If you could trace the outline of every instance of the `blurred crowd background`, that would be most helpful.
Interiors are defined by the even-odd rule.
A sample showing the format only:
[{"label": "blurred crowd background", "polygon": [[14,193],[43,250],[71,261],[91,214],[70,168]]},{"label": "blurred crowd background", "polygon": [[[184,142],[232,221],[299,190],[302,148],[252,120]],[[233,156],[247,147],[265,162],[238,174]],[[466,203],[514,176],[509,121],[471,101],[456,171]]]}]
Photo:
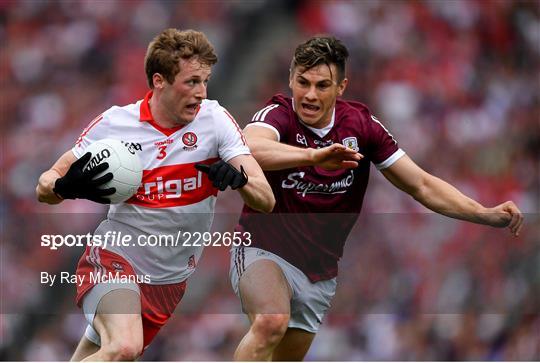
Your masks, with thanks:
[{"label": "blurred crowd background", "polygon": [[[39,272],[74,271],[82,247],[51,251],[39,246],[40,233],[91,233],[106,210],[88,201],[70,201],[54,207],[38,204],[33,193],[39,175],[73,144],[81,131],[94,117],[112,105],[124,105],[142,98],[147,90],[142,62],[148,42],[165,27],[192,28],[205,32],[216,47],[220,59],[209,86],[209,98],[218,99],[243,126],[274,92],[286,93],[290,59],[297,44],[318,33],[331,33],[342,39],[350,49],[347,98],[365,102],[394,135],[403,149],[423,168],[457,186],[461,191],[489,206],[513,199],[527,216],[523,234],[513,239],[509,232],[446,219],[428,212],[373,171],[361,218],[349,238],[341,264],[336,298],[306,359],[310,360],[540,360],[540,1],[454,1],[277,1],[201,1],[85,0],[78,1],[0,0],[0,104],[1,108],[0,247],[0,360],[68,360],[85,328],[84,318],[74,306],[74,286],[66,285],[53,289],[39,284]],[[228,282],[228,250],[208,247],[174,318],[144,355],[143,360],[229,360],[248,326]],[[226,192],[220,195],[215,230],[231,230],[242,206],[236,193]]]}]

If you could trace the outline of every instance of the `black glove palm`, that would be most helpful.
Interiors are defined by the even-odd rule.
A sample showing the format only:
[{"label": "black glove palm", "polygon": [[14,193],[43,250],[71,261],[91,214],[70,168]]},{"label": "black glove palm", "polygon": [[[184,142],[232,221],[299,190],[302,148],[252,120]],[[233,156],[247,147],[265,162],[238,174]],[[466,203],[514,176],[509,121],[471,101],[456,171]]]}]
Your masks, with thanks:
[{"label": "black glove palm", "polygon": [[102,163],[89,170],[84,170],[84,167],[91,158],[92,154],[88,152],[72,164],[66,174],[62,177],[56,180],[53,191],[59,196],[64,199],[78,199],[76,198],[87,199],[98,203],[109,204],[111,201],[103,197],[116,193],[116,188],[99,189],[100,186],[112,180],[113,176],[110,172],[98,178],[94,179],[95,176],[104,171],[109,167],[108,163]]},{"label": "black glove palm", "polygon": [[234,190],[247,184],[248,180],[248,177],[242,165],[240,172],[230,164],[222,160],[219,160],[211,165],[201,164],[196,164],[195,167],[198,170],[208,174],[209,179],[213,182],[213,186],[217,188],[221,191],[224,191],[229,185]]}]

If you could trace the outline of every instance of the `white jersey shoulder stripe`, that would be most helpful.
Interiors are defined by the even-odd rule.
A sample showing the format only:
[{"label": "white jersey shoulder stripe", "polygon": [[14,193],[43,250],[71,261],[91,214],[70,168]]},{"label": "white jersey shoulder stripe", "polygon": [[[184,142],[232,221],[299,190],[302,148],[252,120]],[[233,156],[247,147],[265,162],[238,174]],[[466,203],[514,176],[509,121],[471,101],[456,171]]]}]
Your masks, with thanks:
[{"label": "white jersey shoulder stripe", "polygon": [[258,119],[263,112],[270,107],[272,106],[270,105],[271,106],[267,106],[260,110],[255,113],[252,119],[252,121],[258,120]]},{"label": "white jersey shoulder stripe", "polygon": [[271,130],[275,133],[277,137],[277,141],[280,141],[280,134],[278,130],[273,126],[263,122],[258,121],[260,122],[255,122],[247,124],[245,128],[247,128],[253,126],[258,126],[267,128]]},{"label": "white jersey shoulder stripe", "polygon": [[271,107],[269,108],[261,115],[261,119],[258,121],[264,121],[265,118],[270,111],[280,106],[276,104],[276,105],[269,106]]},{"label": "white jersey shoulder stripe", "polygon": [[375,116],[371,115],[371,119],[375,122],[379,124],[392,139],[393,140],[396,145],[397,143],[397,142],[394,137],[389,131]]},{"label": "white jersey shoulder stripe", "polygon": [[103,114],[100,114],[100,115],[93,119],[83,131],[77,140],[75,144],[77,146],[81,143],[83,139],[97,123],[103,120]]},{"label": "white jersey shoulder stripe", "polygon": [[264,119],[266,116],[271,110],[276,108],[279,107],[279,104],[274,104],[267,106],[256,113],[252,119],[252,121],[264,121]]},{"label": "white jersey shoulder stripe", "polygon": [[230,120],[231,120],[235,127],[244,145],[247,145],[247,142],[238,124],[232,115],[225,109],[223,109],[223,110]]}]

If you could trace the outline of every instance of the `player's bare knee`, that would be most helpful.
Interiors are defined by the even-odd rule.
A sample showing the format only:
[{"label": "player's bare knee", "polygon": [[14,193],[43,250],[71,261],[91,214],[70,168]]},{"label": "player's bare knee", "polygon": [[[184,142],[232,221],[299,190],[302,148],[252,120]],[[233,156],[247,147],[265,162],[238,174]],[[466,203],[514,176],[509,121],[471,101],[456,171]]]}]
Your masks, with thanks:
[{"label": "player's bare knee", "polygon": [[101,350],[106,356],[108,360],[115,361],[134,361],[142,354],[143,346],[142,338],[140,341],[137,339],[133,340],[125,339],[120,339],[103,346]]},{"label": "player's bare knee", "polygon": [[287,329],[290,316],[287,314],[258,314],[253,323],[253,331],[255,334],[263,336],[266,341],[270,344],[277,344],[281,339],[284,335]]},{"label": "player's bare knee", "polygon": [[106,354],[109,360],[118,361],[132,361],[138,358],[142,354],[143,348],[143,340],[142,331],[136,331],[136,329],[131,331],[126,331],[122,334],[118,334],[114,336],[102,346],[101,351]]}]

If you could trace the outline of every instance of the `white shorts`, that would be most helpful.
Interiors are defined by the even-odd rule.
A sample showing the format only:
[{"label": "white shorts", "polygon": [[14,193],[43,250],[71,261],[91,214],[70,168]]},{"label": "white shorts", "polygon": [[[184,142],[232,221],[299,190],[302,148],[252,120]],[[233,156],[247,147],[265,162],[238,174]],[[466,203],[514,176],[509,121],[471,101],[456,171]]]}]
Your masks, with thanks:
[{"label": "white shorts", "polygon": [[[122,256],[107,250],[91,247],[87,247],[80,259],[77,268],[77,276],[83,283],[77,285],[77,304],[82,307],[88,325],[85,335],[90,341],[99,346],[101,342],[100,337],[94,328],[94,321],[99,304],[103,297],[112,291],[126,289],[137,293],[140,299],[140,313],[142,321],[144,350],[169,319],[182,298],[186,288],[186,281],[170,284],[151,284],[139,282],[133,267]],[[97,269],[106,276],[114,271],[121,276],[119,280],[110,280],[102,281],[92,277]],[[123,305],[123,301],[117,300],[117,305],[109,306],[112,310],[107,313],[114,314],[135,313],[127,311]],[[122,281],[121,277],[126,277],[128,281]],[[117,278],[116,274],[111,278]]]},{"label": "white shorts", "polygon": [[288,327],[293,328],[298,328],[313,333],[317,332],[335,294],[337,282],[335,278],[312,283],[306,275],[300,270],[282,258],[275,254],[258,248],[250,247],[240,247],[231,249],[230,279],[235,294],[240,297],[239,288],[239,282],[242,275],[251,264],[258,260],[266,259],[275,262],[281,269],[286,279],[292,290],[291,311]]},{"label": "white shorts", "polygon": [[83,309],[84,315],[88,323],[85,333],[86,338],[95,344],[101,347],[101,340],[99,335],[92,325],[96,314],[99,303],[104,296],[110,292],[119,289],[128,289],[133,291],[140,295],[140,291],[138,285],[134,283],[101,283],[94,286],[86,295],[83,299],[82,307]]}]

